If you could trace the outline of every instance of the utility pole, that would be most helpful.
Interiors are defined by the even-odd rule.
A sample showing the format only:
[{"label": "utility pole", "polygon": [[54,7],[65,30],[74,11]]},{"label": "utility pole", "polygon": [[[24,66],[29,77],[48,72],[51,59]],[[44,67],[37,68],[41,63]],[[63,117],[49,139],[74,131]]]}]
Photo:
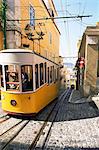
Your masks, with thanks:
[{"label": "utility pole", "polygon": [[3,28],[4,42],[4,49],[7,49],[7,44],[6,31],[6,8],[7,4],[6,6],[6,0],[3,0],[2,3],[2,16]]}]

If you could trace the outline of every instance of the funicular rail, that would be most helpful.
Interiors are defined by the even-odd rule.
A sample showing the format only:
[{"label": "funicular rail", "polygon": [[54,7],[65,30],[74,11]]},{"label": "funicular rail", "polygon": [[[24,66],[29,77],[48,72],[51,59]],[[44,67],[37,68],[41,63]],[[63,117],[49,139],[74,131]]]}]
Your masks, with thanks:
[{"label": "funicular rail", "polygon": [[14,148],[15,149],[26,149],[31,150],[36,148],[40,146],[43,150],[45,146],[49,137],[50,133],[52,127],[59,110],[61,105],[64,101],[64,100],[69,98],[71,92],[68,90],[69,91],[64,91],[58,99],[59,100],[54,101],[51,105],[48,106],[48,109],[45,108],[44,111],[43,111],[34,118],[36,119],[29,119],[25,120],[13,118],[12,117],[8,120],[2,123],[0,126],[1,129],[5,127],[5,128],[0,134],[0,148],[1,150]]},{"label": "funicular rail", "polygon": [[0,124],[4,122],[9,119],[10,119],[10,115],[9,117],[6,113],[6,115],[2,115],[0,118]]}]

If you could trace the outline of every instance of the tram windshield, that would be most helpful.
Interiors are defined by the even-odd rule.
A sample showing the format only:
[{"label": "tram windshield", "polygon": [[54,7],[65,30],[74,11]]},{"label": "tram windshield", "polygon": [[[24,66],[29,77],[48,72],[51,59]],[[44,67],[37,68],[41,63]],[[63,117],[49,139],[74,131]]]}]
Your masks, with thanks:
[{"label": "tram windshield", "polygon": [[17,65],[8,65],[4,66],[5,68],[5,74],[6,86],[6,90],[9,91],[19,91],[20,88],[19,83],[19,66]]},{"label": "tram windshield", "polygon": [[22,65],[21,68],[21,73],[22,87],[22,92],[31,91],[33,91],[33,69],[32,65]]}]

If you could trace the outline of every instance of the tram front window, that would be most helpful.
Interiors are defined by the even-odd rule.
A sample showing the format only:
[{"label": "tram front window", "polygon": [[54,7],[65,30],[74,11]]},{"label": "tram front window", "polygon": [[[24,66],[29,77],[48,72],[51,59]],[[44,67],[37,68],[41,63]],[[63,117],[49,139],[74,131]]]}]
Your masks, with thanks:
[{"label": "tram front window", "polygon": [[22,65],[21,68],[21,73],[22,87],[22,92],[31,91],[33,91],[33,70],[32,65]]},{"label": "tram front window", "polygon": [[19,66],[17,65],[6,65],[5,68],[5,73],[6,87],[7,91],[19,91],[20,87],[19,86]]}]

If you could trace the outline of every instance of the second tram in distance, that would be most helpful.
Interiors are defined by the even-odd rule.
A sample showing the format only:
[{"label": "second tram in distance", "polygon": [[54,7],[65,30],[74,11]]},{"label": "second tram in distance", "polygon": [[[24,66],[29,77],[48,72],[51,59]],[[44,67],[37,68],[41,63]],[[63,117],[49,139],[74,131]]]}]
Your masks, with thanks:
[{"label": "second tram in distance", "polygon": [[58,64],[55,63],[42,56],[39,55],[30,50],[16,49],[9,49],[1,51],[0,52],[0,65],[2,66],[1,81],[1,93],[2,105],[2,109],[10,114],[26,115],[35,114],[37,113],[47,105],[58,96],[59,86],[59,68]]}]

